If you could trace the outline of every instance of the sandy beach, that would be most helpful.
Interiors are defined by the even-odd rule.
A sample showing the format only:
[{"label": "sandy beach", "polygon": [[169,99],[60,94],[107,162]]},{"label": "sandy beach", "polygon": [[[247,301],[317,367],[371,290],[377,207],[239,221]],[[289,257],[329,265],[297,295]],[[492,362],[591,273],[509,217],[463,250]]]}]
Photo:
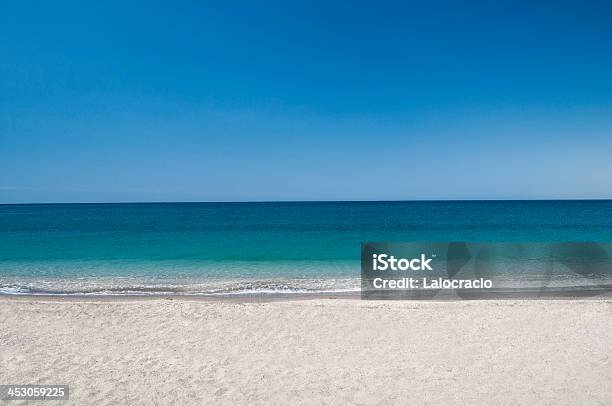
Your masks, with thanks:
[{"label": "sandy beach", "polygon": [[343,298],[262,302],[240,301],[212,301],[181,299],[65,299],[1,297],[0,302],[0,384],[70,384],[70,400],[53,404],[228,404],[352,404],[365,405],[410,404],[447,405],[451,404],[598,405],[612,404],[612,303],[609,299],[571,300],[525,300],[433,302],[377,302]]}]

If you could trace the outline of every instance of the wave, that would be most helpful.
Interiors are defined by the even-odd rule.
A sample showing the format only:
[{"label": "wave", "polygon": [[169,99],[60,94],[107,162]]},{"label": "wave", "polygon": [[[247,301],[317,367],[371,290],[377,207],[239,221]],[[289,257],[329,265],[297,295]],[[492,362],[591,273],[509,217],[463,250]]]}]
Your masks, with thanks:
[{"label": "wave", "polygon": [[85,278],[81,279],[8,280],[0,280],[0,294],[9,295],[31,295],[118,296],[184,295],[189,296],[246,295],[324,294],[331,293],[357,292],[360,288],[360,279],[286,279],[264,280],[216,280],[212,281],[190,280],[173,281],[163,280],[135,280],[131,278]]}]

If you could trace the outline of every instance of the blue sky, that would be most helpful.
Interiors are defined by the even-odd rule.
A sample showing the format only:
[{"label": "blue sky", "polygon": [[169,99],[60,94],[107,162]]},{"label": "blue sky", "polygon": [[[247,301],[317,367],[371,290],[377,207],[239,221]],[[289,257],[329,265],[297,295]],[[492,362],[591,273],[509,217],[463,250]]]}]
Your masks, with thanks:
[{"label": "blue sky", "polygon": [[0,7],[0,203],[43,202],[464,199],[612,198],[612,7],[609,2],[370,2],[242,2],[128,2],[102,2],[86,5],[81,2],[22,2],[4,2]]}]

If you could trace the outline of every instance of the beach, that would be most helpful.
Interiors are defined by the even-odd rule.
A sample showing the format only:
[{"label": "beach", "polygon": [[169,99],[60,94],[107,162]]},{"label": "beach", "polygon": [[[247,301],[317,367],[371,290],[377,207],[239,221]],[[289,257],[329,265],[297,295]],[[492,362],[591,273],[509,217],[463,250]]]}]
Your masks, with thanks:
[{"label": "beach", "polygon": [[612,405],[612,299],[540,300],[418,301],[367,301],[344,297],[288,300],[158,298],[65,298],[0,296],[0,382],[4,384],[69,384],[71,399],[53,404],[228,404],[313,404],[405,405],[504,404]]}]

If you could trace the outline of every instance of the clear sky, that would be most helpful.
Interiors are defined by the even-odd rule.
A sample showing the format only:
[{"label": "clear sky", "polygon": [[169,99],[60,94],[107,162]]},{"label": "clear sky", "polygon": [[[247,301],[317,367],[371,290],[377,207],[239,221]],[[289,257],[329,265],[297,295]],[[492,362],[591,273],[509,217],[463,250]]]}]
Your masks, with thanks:
[{"label": "clear sky", "polygon": [[92,2],[41,2],[15,1],[0,4],[0,203],[39,202],[450,199],[612,198],[612,1],[544,2],[520,1],[344,2]]}]

